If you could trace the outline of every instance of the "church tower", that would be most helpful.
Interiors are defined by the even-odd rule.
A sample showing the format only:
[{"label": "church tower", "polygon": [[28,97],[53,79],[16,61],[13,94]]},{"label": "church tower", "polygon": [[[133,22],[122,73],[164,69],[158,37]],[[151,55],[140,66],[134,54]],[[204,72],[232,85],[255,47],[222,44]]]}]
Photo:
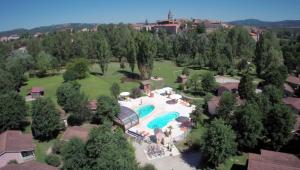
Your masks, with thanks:
[{"label": "church tower", "polygon": [[168,15],[168,20],[173,20],[173,15],[170,9]]}]

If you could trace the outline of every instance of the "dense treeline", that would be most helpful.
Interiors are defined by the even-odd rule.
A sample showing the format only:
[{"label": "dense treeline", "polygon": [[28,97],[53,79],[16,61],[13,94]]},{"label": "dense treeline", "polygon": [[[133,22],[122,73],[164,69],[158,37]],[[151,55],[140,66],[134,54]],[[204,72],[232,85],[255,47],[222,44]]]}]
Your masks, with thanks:
[{"label": "dense treeline", "polygon": [[174,61],[181,66],[187,66],[197,68],[208,67],[216,71],[221,74],[233,74],[237,72],[246,70],[250,67],[257,66],[257,72],[261,77],[265,71],[283,63],[287,66],[289,73],[299,69],[299,43],[300,39],[297,34],[283,34],[278,33],[280,37],[285,37],[279,42],[275,35],[270,32],[265,32],[260,36],[260,40],[257,44],[249,34],[247,30],[241,27],[236,27],[229,29],[220,29],[211,33],[207,34],[203,31],[195,31],[191,30],[182,32],[176,35],[168,33],[162,30],[153,33],[143,32],[138,32],[132,29],[127,25],[121,24],[117,25],[100,25],[97,32],[55,32],[47,34],[40,38],[29,38],[7,43],[1,43],[0,46],[1,63],[5,63],[16,54],[12,53],[13,48],[14,50],[26,45],[29,54],[26,58],[30,58],[27,69],[33,70],[41,76],[45,76],[45,70],[59,69],[75,58],[84,58],[89,60],[93,63],[98,63],[104,75],[106,71],[109,61],[119,61],[121,69],[125,67],[126,61],[133,72],[137,63],[142,79],[147,79],[151,74],[153,66],[153,60],[165,59]]}]

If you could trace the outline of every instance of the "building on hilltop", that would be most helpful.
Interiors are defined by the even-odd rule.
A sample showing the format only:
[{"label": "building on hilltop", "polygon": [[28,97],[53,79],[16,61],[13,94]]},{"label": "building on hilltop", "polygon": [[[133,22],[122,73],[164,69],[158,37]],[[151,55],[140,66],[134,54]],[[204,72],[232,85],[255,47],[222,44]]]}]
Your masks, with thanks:
[{"label": "building on hilltop", "polygon": [[173,20],[173,15],[170,9],[168,15],[168,20]]}]

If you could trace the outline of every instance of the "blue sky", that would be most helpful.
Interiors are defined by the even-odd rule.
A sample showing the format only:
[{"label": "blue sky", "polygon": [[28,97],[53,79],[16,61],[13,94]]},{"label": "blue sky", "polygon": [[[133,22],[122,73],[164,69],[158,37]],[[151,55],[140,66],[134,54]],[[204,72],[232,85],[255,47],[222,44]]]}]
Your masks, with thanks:
[{"label": "blue sky", "polygon": [[191,18],[214,19],[228,21],[250,18],[254,18],[264,20],[273,21],[289,19],[300,19],[300,0],[1,0],[0,3],[1,8],[0,13],[0,31],[8,30],[16,28],[32,28],[38,26],[75,22],[88,23],[94,23],[143,22],[147,18],[150,22],[166,18],[169,9],[172,11],[175,18]]}]

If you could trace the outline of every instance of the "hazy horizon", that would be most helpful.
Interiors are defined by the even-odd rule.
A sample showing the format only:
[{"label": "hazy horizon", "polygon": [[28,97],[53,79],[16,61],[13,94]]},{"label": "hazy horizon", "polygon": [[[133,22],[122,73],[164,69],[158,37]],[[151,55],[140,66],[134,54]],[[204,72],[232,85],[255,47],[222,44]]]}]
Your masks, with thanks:
[{"label": "hazy horizon", "polygon": [[71,23],[127,23],[144,22],[146,18],[150,22],[154,22],[157,20],[165,19],[169,10],[171,10],[175,18],[197,18],[204,19],[219,20],[227,22],[236,20],[251,19],[257,19],[263,21],[300,20],[300,1],[294,0],[289,0],[288,3],[280,0],[247,0],[243,1],[233,0],[192,0],[188,1],[170,0],[154,0],[150,2],[137,0],[125,1],[118,0],[106,1],[88,0],[90,1],[76,0],[67,0],[61,1],[57,0],[47,1],[29,0],[25,1],[9,0],[4,0],[0,2],[2,9],[0,12],[0,20],[2,21],[0,25],[0,31],[7,31],[20,28],[31,29],[36,27],[53,25]]}]

